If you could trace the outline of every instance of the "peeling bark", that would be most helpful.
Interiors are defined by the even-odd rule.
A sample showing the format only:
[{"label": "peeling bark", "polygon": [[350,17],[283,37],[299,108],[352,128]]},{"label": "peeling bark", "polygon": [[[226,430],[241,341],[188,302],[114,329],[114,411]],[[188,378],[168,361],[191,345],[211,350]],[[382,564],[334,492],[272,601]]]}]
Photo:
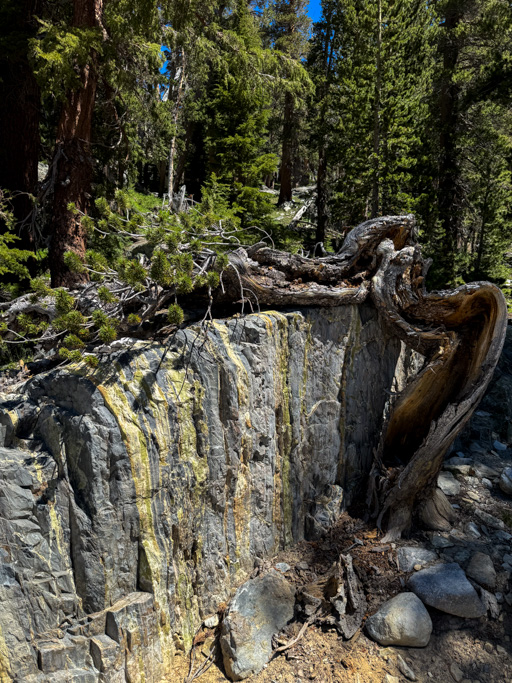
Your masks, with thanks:
[{"label": "peeling bark", "polygon": [[398,538],[411,524],[414,512],[431,528],[446,528],[450,521],[450,507],[436,488],[437,477],[446,451],[473,413],[491,378],[503,345],[507,321],[506,302],[499,288],[489,283],[477,282],[452,290],[428,293],[423,285],[430,262],[423,259],[420,248],[416,241],[414,217],[410,215],[378,218],[364,223],[350,232],[337,255],[314,259],[278,252],[258,243],[247,250],[239,249],[231,256],[230,265],[223,277],[223,292],[218,295],[219,300],[245,299],[253,304],[278,306],[303,305],[335,306],[362,302],[369,296],[385,322],[406,345],[425,356],[425,364],[418,376],[396,397],[376,451],[374,466],[370,475],[368,502],[373,509],[379,524],[387,527],[386,541]]}]

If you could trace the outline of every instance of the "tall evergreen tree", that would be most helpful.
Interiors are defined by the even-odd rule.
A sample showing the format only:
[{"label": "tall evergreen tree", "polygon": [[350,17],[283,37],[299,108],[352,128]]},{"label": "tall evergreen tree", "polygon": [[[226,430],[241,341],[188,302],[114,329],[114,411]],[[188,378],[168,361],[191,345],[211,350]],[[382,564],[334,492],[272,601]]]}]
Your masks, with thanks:
[{"label": "tall evergreen tree", "polygon": [[271,101],[267,74],[276,68],[271,52],[264,48],[256,20],[245,0],[237,0],[232,15],[228,17],[223,34],[224,47],[221,59],[217,59],[212,63],[210,94],[206,108],[207,123],[205,143],[206,169],[207,178],[212,174],[229,187],[232,200],[238,204],[244,224],[259,223],[258,214],[265,216],[270,210],[267,199],[258,189],[264,177],[275,170],[277,163],[275,155],[264,151]]},{"label": "tall evergreen tree", "polygon": [[430,19],[428,10],[423,3],[404,0],[398,2],[357,0],[343,3],[330,1],[323,2],[324,16],[322,22],[316,25],[312,51],[311,68],[317,85],[318,117],[319,162],[318,179],[318,224],[317,241],[324,241],[327,217],[325,184],[334,185],[335,195],[329,204],[336,218],[344,224],[352,225],[362,219],[384,213],[405,211],[413,208],[417,191],[414,186],[413,175],[422,124],[426,115],[425,98],[429,82],[429,48],[426,38]]},{"label": "tall evergreen tree", "polygon": [[[151,61],[155,73],[161,63],[160,48],[162,37],[161,12],[165,5],[146,0],[134,4],[125,0],[104,4],[103,0],[74,0],[51,10],[57,13],[44,21],[38,39],[32,42],[36,71],[41,87],[57,95],[61,103],[51,175],[54,180],[51,213],[50,265],[53,286],[73,286],[87,279],[86,271],[71,270],[66,263],[66,252],[73,252],[83,261],[86,247],[86,231],[82,217],[88,210],[94,167],[92,134],[97,92],[101,86],[109,102],[112,118],[119,122],[116,100],[147,89],[147,81],[143,66]],[[131,119],[127,116],[121,133],[126,143],[133,142],[127,131]]]},{"label": "tall evergreen tree", "polygon": [[[310,21],[306,12],[309,0],[277,0],[272,8],[273,14],[269,32],[275,49],[282,53],[285,63],[289,60],[296,63],[289,65],[297,71],[307,52],[307,44]],[[284,80],[284,101],[282,105],[282,136],[281,157],[279,173],[280,187],[278,205],[291,201],[292,197],[294,154],[294,149],[297,145],[297,130],[300,123],[300,111],[304,106],[305,99],[309,92],[309,85],[305,78],[300,79],[292,77]]]},{"label": "tall evergreen tree", "polygon": [[[509,3],[505,0],[484,0],[478,3],[473,0],[439,0],[435,5],[437,55],[435,67],[436,75],[431,97],[430,127],[436,134],[436,144],[431,151],[436,160],[435,179],[436,213],[430,217],[429,239],[432,250],[441,255],[433,274],[434,282],[440,284],[454,284],[462,278],[470,276],[473,266],[482,275],[482,259],[488,218],[482,218],[480,211],[473,203],[475,186],[481,183],[492,195],[495,190],[498,196],[503,196],[496,185],[494,191],[485,179],[489,166],[485,163],[477,169],[472,162],[477,158],[483,160],[481,149],[489,149],[490,141],[504,140],[501,134],[503,117],[510,106],[511,94],[510,68],[512,20]],[[498,101],[505,106],[500,109],[502,115],[497,117],[495,108],[486,109],[485,102]],[[480,119],[483,111],[495,112],[487,122],[485,134]],[[506,147],[501,144],[494,148],[506,166]],[[474,248],[481,254],[475,260],[471,255]],[[475,172],[483,175],[478,183]],[[472,235],[476,231],[484,240]],[[490,194],[485,204],[489,208]],[[480,147],[483,138],[487,143]]]}]

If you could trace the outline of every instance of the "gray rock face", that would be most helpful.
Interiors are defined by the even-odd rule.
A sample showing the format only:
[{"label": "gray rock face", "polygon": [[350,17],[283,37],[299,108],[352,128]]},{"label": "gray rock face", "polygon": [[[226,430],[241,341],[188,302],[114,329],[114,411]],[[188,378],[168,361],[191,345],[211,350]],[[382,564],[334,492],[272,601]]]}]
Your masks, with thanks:
[{"label": "gray rock face", "polygon": [[[384,331],[373,305],[263,313],[213,322],[198,350],[194,328],[187,328],[160,366],[163,347],[145,341],[115,352],[94,374],[77,366],[35,376],[9,396],[1,396],[0,423],[6,448],[0,450],[0,547],[9,546],[9,553],[0,553],[0,627],[5,646],[0,642],[1,669],[22,677],[38,676],[39,637],[61,625],[65,633],[83,632],[83,621],[93,612],[104,616],[86,633],[109,681],[126,675],[133,656],[129,648],[106,632],[106,611],[132,599],[133,639],[144,631],[160,656],[146,646],[138,664],[146,680],[172,678],[172,655],[177,647],[188,650],[197,627],[252,573],[255,557],[267,557],[307,536],[307,515],[322,512],[321,499],[339,485],[345,505],[362,493],[391,393],[401,389],[422,361]],[[135,607],[142,592],[152,601],[146,612]]]},{"label": "gray rock face", "polygon": [[409,547],[402,547],[397,550],[397,557],[400,570],[407,572],[412,571],[415,565],[419,564],[421,565],[425,565],[438,560],[438,556],[436,552],[423,548],[415,546]]},{"label": "gray rock face", "polygon": [[418,572],[411,577],[408,583],[408,588],[412,591],[426,604],[442,611],[459,617],[472,618],[483,616],[486,610],[473,587],[468,581],[464,572],[456,562],[446,564],[438,564]]},{"label": "gray rock face", "polygon": [[385,647],[392,645],[410,647],[424,647],[428,644],[432,631],[432,622],[429,614],[421,600],[413,593],[401,593],[383,604],[376,613],[367,620],[366,626],[369,636]]},{"label": "gray rock face", "polygon": [[476,552],[472,557],[466,570],[466,574],[480,585],[490,590],[494,590],[496,586],[496,572],[492,560],[489,555],[481,552]]},{"label": "gray rock face", "polygon": [[272,636],[280,631],[292,619],[294,612],[295,594],[290,584],[280,575],[273,571],[243,584],[237,591],[222,624],[220,640],[225,668],[228,675],[234,681],[241,680],[254,673],[258,673],[269,660],[272,653]]}]

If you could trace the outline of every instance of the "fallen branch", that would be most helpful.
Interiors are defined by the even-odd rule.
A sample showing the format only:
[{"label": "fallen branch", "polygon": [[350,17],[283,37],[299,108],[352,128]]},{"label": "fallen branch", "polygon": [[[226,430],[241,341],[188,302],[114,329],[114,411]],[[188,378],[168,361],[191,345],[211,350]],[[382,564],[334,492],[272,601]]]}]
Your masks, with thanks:
[{"label": "fallen branch", "polygon": [[316,618],[316,612],[309,617],[307,621],[303,624],[297,636],[296,636],[286,643],[273,650],[271,661],[278,654],[288,650],[295,646],[304,636],[307,630],[314,622]]}]

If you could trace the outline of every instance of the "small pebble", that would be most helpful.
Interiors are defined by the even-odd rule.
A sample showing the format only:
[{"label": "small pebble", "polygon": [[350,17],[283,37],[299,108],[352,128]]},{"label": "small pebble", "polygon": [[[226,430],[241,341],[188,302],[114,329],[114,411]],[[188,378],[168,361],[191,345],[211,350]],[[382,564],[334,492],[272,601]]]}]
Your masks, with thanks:
[{"label": "small pebble", "polygon": [[416,681],[417,679],[415,674],[412,670],[399,654],[397,657],[397,664],[400,671],[408,680],[412,681]]},{"label": "small pebble", "polygon": [[219,618],[217,614],[215,614],[208,617],[204,620],[204,626],[207,628],[212,629],[217,627],[219,623]]},{"label": "small pebble", "polygon": [[501,646],[499,645],[497,645],[497,653],[500,655],[507,655],[507,650]]},{"label": "small pebble", "polygon": [[484,646],[485,650],[489,653],[493,653],[494,652],[494,648],[492,644],[490,642],[486,642]]},{"label": "small pebble", "polygon": [[449,667],[450,673],[452,677],[456,682],[456,683],[460,683],[462,681],[463,677],[463,672],[455,662],[452,662]]},{"label": "small pebble", "polygon": [[275,565],[275,568],[282,573],[286,573],[287,572],[291,569],[290,565],[284,562],[280,562]]}]

